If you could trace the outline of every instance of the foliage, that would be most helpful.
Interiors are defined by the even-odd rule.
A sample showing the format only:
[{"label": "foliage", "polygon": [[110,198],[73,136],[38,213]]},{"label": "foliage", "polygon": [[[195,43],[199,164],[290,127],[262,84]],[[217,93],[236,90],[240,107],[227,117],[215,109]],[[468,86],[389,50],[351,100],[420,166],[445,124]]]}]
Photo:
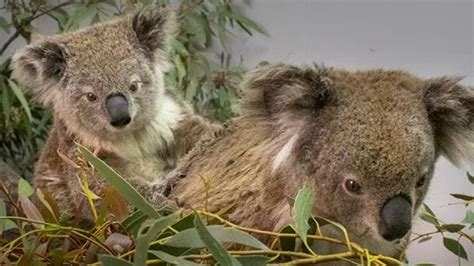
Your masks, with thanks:
[{"label": "foliage", "polygon": [[[54,21],[57,33],[74,30],[92,24],[104,21],[133,10],[133,6],[153,3],[169,4],[169,0],[142,0],[138,1],[104,0],[81,0],[75,1],[39,0],[23,1],[7,0],[1,8],[11,17],[0,17],[0,28],[11,35],[0,47],[0,95],[2,112],[0,114],[0,159],[7,163],[23,176],[31,176],[32,165],[39,148],[45,140],[52,119],[51,110],[43,108],[34,102],[29,94],[25,94],[10,77],[9,58],[5,53],[14,40],[21,38],[29,43],[33,33],[41,32],[34,27],[33,22],[40,17]],[[174,89],[193,105],[198,112],[212,119],[222,122],[235,115],[232,107],[239,95],[237,87],[245,71],[241,66],[231,64],[231,54],[227,52],[228,41],[236,27],[251,35],[256,32],[265,33],[260,26],[240,13],[236,5],[230,0],[198,0],[186,1],[182,0],[177,8],[180,30],[171,43],[171,56],[172,68],[166,77],[167,85]],[[220,54],[219,58],[215,60],[211,59],[213,54]]]},{"label": "foliage", "polygon": [[[466,209],[465,218],[460,223],[456,224],[445,223],[437,217],[433,211],[425,204],[424,204],[420,214],[420,218],[427,223],[431,224],[435,227],[434,231],[422,234],[415,234],[416,236],[410,241],[412,242],[417,241],[421,243],[431,240],[433,235],[441,234],[442,236],[444,247],[460,258],[468,260],[468,254],[459,239],[465,239],[472,245],[474,245],[474,236],[469,235],[469,232],[463,229],[474,229],[474,212],[468,208],[474,201],[474,195],[467,195],[454,193],[450,195],[455,198],[462,201],[450,205],[459,204],[465,205]],[[466,173],[468,180],[474,185],[474,178],[468,173]],[[455,235],[456,239],[448,237],[449,232]],[[468,248],[472,250],[472,247]]]},{"label": "foliage", "polygon": [[[320,218],[313,218],[307,210],[312,208],[305,199],[314,197],[309,186],[304,186],[295,202],[295,212],[299,218],[295,225],[290,225],[279,232],[264,231],[240,226],[232,223],[220,216],[203,210],[180,210],[171,212],[166,209],[157,210],[152,213],[148,211],[151,207],[148,202],[135,200],[140,196],[131,186],[123,188],[128,183],[114,171],[108,171],[109,167],[84,147],[79,146],[81,157],[78,171],[94,175],[98,173],[112,184],[124,199],[136,206],[136,211],[121,219],[104,219],[100,217],[116,217],[112,210],[123,208],[117,200],[106,203],[107,194],[102,198],[94,198],[83,185],[84,193],[91,201],[102,201],[102,209],[93,211],[104,214],[97,216],[93,229],[86,230],[71,226],[68,219],[61,215],[55,202],[46,192],[40,192],[40,203],[36,206],[31,203],[32,190],[26,181],[19,182],[19,200],[13,199],[6,189],[3,189],[11,210],[11,216],[6,216],[5,202],[0,201],[0,228],[16,228],[18,234],[0,246],[0,263],[15,263],[27,265],[44,264],[88,263],[110,265],[141,265],[162,263],[184,265],[199,265],[197,263],[229,265],[263,265],[288,261],[295,263],[312,263],[352,259],[361,263],[369,261],[375,265],[384,265],[384,263],[400,263],[396,259],[374,254],[347,239],[343,241],[325,236],[321,233],[320,226],[335,226],[347,236],[346,230],[331,221]],[[297,238],[309,243],[315,240],[326,241],[347,247],[345,251],[336,254],[320,255],[309,249],[298,250],[296,243]],[[270,237],[272,246],[267,246],[255,237]],[[301,223],[308,223],[307,227],[301,227]],[[93,203],[90,208],[96,208]]]},{"label": "foliage", "polygon": [[[341,225],[330,220],[311,216],[312,205],[318,200],[309,185],[304,185],[295,198],[295,224],[288,225],[279,232],[273,232],[244,227],[232,223],[217,214],[207,212],[206,209],[194,210],[183,209],[175,210],[168,208],[156,210],[132,187],[118,174],[86,148],[78,144],[79,162],[75,166],[82,178],[84,195],[88,198],[92,212],[96,214],[93,228],[87,230],[72,226],[68,213],[61,213],[56,203],[48,193],[37,190],[38,204],[34,205],[31,200],[33,190],[25,180],[18,181],[18,199],[14,198],[4,185],[0,184],[1,190],[5,196],[6,201],[0,200],[0,236],[4,232],[5,240],[0,241],[0,263],[15,263],[27,265],[38,264],[70,264],[85,263],[115,265],[176,264],[181,265],[218,264],[225,265],[265,265],[269,263],[286,263],[299,264],[349,260],[362,264],[370,262],[375,265],[400,264],[398,259],[375,254],[351,241],[347,230]],[[412,241],[423,242],[430,239],[433,234],[443,234],[443,245],[461,259],[468,259],[468,253],[458,240],[463,237],[472,243],[472,237],[462,230],[469,226],[474,227],[474,213],[468,209],[465,220],[458,224],[447,224],[438,219],[429,207],[425,205],[421,213],[421,218],[435,226],[436,231],[416,236]],[[345,247],[343,251],[335,254],[320,255],[313,241],[322,241]],[[104,185],[102,198],[88,190],[88,179],[104,178],[110,185]],[[321,226],[331,226],[342,232],[343,240],[326,236],[322,233]],[[136,208],[133,213],[127,214],[126,200]],[[457,234],[457,239],[446,236],[447,232]],[[467,206],[472,203],[471,199],[460,202]],[[306,245],[298,249],[298,238]],[[270,247],[261,242],[260,238],[267,239]],[[97,210],[94,203],[99,201],[101,207]],[[12,229],[17,231],[12,238]],[[62,158],[71,163],[72,159]],[[7,217],[7,208],[10,213]]]}]

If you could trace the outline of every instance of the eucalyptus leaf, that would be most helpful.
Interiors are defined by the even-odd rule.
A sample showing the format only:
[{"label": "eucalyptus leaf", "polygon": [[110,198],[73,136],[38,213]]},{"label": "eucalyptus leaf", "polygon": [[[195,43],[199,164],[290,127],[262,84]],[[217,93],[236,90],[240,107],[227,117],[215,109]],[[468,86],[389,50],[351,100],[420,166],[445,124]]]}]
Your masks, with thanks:
[{"label": "eucalyptus leaf", "polygon": [[222,265],[226,265],[239,266],[242,264],[228,253],[228,252],[212,235],[207,229],[202,222],[199,216],[195,214],[194,224],[200,239],[202,240],[213,255],[217,262]]},{"label": "eucalyptus leaf", "polygon": [[465,223],[467,223],[474,224],[474,211],[470,210],[467,210],[466,215],[462,222]]},{"label": "eucalyptus leaf", "polygon": [[[35,221],[44,222],[44,219],[40,212],[34,204],[28,198],[21,195],[18,196],[18,197],[20,204],[21,207],[26,217],[31,220]],[[44,224],[34,223],[32,225],[38,228],[44,228]]]},{"label": "eucalyptus leaf", "polygon": [[463,194],[453,193],[451,193],[449,194],[455,198],[460,199],[466,201],[472,201],[474,200],[474,196],[467,195]]},{"label": "eucalyptus leaf", "polygon": [[10,28],[9,24],[10,24],[6,19],[0,16],[0,28],[4,30],[6,33],[10,33],[9,27]]},{"label": "eucalyptus leaf", "polygon": [[468,179],[471,183],[472,184],[474,184],[474,176],[472,175],[468,172],[466,172]]},{"label": "eucalyptus leaf", "polygon": [[[16,228],[17,226],[14,222],[8,219],[0,219],[0,237],[2,233],[3,232],[10,229]],[[6,206],[1,196],[0,199],[0,216],[5,216],[7,215]]]},{"label": "eucalyptus leaf", "polygon": [[443,229],[449,232],[450,232],[454,233],[459,231],[463,229],[465,226],[466,225],[456,224],[444,224],[440,227]]},{"label": "eucalyptus leaf", "polygon": [[30,107],[23,93],[14,81],[7,79],[8,84],[15,95],[21,104],[30,122],[32,121],[32,116]]},{"label": "eucalyptus leaf", "polygon": [[307,232],[310,227],[308,221],[311,215],[314,199],[314,195],[312,189],[305,183],[296,195],[294,207],[296,216],[295,219],[295,225],[296,223],[295,229],[296,233],[300,236],[304,243],[307,243]]},{"label": "eucalyptus leaf", "polygon": [[443,243],[446,248],[457,256],[458,256],[467,260],[468,258],[467,254],[464,248],[459,241],[449,238],[445,237],[443,239]]},{"label": "eucalyptus leaf", "polygon": [[436,226],[440,226],[440,224],[437,219],[435,215],[431,209],[425,204],[423,204],[423,208],[420,214],[420,218],[423,220]]},{"label": "eucalyptus leaf", "polygon": [[30,184],[24,179],[23,178],[19,178],[18,185],[18,193],[19,195],[27,198],[31,196],[32,195],[34,191]]},{"label": "eucalyptus leaf", "polygon": [[[151,225],[146,223],[140,228],[136,241],[136,250],[134,258],[134,265],[146,265],[147,256],[149,243],[156,238],[156,236],[168,226],[172,224],[176,219],[176,214],[172,214],[161,218],[157,220],[153,220]],[[146,230],[146,233],[143,232]]]},{"label": "eucalyptus leaf", "polygon": [[[219,225],[212,225],[206,227],[209,233],[220,243],[233,243],[240,244],[251,247],[267,250],[268,249],[265,245],[255,238],[247,233],[238,230],[233,228],[229,228]],[[200,248],[206,247],[206,243],[199,238],[199,234],[196,228],[191,228],[182,231],[178,233],[167,241],[166,245],[177,247]]]},{"label": "eucalyptus leaf", "polygon": [[145,200],[141,194],[136,191],[134,187],[127,182],[124,178],[109,166],[102,160],[97,157],[90,151],[85,147],[79,144],[75,144],[78,146],[81,153],[94,167],[101,176],[103,178],[112,185],[119,191],[121,195],[138,209],[151,218],[157,219],[160,218],[160,214]]},{"label": "eucalyptus leaf", "polygon": [[185,259],[175,256],[169,254],[161,251],[149,251],[149,252],[162,260],[168,263],[170,263],[174,265],[191,266],[195,266],[200,265],[202,264],[195,263]]}]

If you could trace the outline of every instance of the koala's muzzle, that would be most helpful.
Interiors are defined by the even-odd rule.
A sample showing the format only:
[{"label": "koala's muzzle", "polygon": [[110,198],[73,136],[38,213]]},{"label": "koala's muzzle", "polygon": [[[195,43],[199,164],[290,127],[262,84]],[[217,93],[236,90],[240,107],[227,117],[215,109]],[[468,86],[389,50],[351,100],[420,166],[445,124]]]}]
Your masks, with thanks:
[{"label": "koala's muzzle", "polygon": [[405,196],[398,195],[386,201],[380,213],[379,232],[382,237],[388,241],[392,241],[396,239],[399,239],[406,235],[411,228],[412,216],[412,207],[410,202]]},{"label": "koala's muzzle", "polygon": [[113,95],[109,96],[106,100],[106,108],[111,118],[111,124],[113,127],[120,128],[124,127],[131,122],[131,117],[129,111],[129,105],[127,100],[124,95],[120,94],[116,94],[118,95]]}]

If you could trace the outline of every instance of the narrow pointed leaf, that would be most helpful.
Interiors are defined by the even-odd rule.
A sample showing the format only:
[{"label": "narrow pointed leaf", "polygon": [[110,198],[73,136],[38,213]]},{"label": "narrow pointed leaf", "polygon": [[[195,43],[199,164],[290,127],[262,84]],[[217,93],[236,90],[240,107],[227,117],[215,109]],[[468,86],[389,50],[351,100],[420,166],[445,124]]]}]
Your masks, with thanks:
[{"label": "narrow pointed leaf", "polygon": [[[19,195],[19,199],[20,205],[27,218],[32,220],[44,222],[44,220],[41,214],[34,204],[26,197]],[[38,228],[43,228],[44,226],[45,225],[34,223],[33,224],[34,226]]]},{"label": "narrow pointed leaf", "polygon": [[[220,243],[233,243],[240,244],[259,249],[267,250],[268,248],[262,243],[258,240],[252,236],[244,232],[237,230],[233,228],[227,228],[223,226],[219,225],[213,225],[205,227],[215,239]],[[207,245],[200,239],[196,228],[192,228],[181,231],[177,234],[167,241],[166,245],[177,247],[199,248],[203,248]]]},{"label": "narrow pointed leaf", "polygon": [[77,144],[81,153],[95,168],[100,175],[117,189],[123,197],[140,210],[151,218],[158,219],[160,215],[143,197],[142,195],[138,193],[134,187],[130,185],[127,181],[114,170],[103,161],[97,157],[90,151],[85,147],[79,144]]},{"label": "narrow pointed leaf", "polygon": [[30,122],[32,121],[32,116],[30,107],[23,93],[14,81],[7,79],[8,84],[14,93],[16,97],[19,101],[27,116]]},{"label": "narrow pointed leaf", "polygon": [[224,265],[241,266],[240,262],[230,255],[224,248],[212,235],[206,228],[197,214],[194,220],[194,224],[201,240],[205,243],[207,247],[213,255],[216,260],[219,264]]},{"label": "narrow pointed leaf", "polygon": [[299,191],[295,199],[295,203],[294,207],[296,215],[295,222],[296,224],[295,229],[296,233],[300,236],[302,240],[306,243],[308,229],[310,228],[308,221],[311,215],[314,200],[314,196],[312,191],[310,187],[305,183]]},{"label": "narrow pointed leaf", "polygon": [[454,233],[459,231],[463,229],[465,226],[466,225],[456,224],[444,224],[440,227],[443,229],[449,232],[450,232]]},{"label": "narrow pointed leaf", "polygon": [[154,255],[165,262],[170,263],[174,265],[187,266],[193,266],[202,265],[179,257],[177,257],[161,251],[151,251],[148,253],[150,253]]},{"label": "narrow pointed leaf", "polygon": [[[152,226],[146,223],[142,226],[138,232],[138,236],[136,240],[136,250],[134,258],[134,265],[146,265],[147,255],[149,247],[149,243],[156,238],[158,234],[176,221],[176,214],[172,214],[155,221],[151,221],[153,222]],[[143,232],[145,231],[147,232],[144,235]]]},{"label": "narrow pointed leaf", "polygon": [[453,193],[449,194],[455,198],[460,199],[466,201],[472,201],[474,200],[474,196],[467,195],[455,193]]}]

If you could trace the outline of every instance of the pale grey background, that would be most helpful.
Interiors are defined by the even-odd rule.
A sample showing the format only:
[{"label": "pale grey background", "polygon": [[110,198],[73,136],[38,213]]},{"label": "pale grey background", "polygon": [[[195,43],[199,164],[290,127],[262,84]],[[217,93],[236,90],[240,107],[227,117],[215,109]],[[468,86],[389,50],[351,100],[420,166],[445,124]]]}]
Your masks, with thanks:
[{"label": "pale grey background", "polygon": [[[473,61],[473,3],[469,0],[446,0],[442,1],[414,0],[393,1],[383,0],[364,1],[360,0],[255,0],[248,6],[242,5],[243,11],[266,28],[271,37],[257,35],[250,38],[241,33],[231,40],[230,49],[236,60],[241,54],[245,60],[244,65],[252,69],[259,61],[282,62],[300,64],[323,63],[328,66],[343,67],[350,69],[372,68],[376,67],[405,69],[424,77],[430,77],[448,74],[465,76],[463,83],[474,86]],[[465,178],[465,171],[472,163],[460,169],[455,168],[442,158],[437,165],[436,174],[426,200],[438,216],[446,223],[458,223],[464,218],[465,209],[462,205],[448,206],[448,203],[456,202],[449,194],[450,192],[474,194],[473,187]],[[439,237],[428,242],[412,245],[407,252],[411,263],[432,262],[442,265],[457,265],[457,258],[444,248]],[[36,21],[35,25],[45,33],[54,28],[54,22],[45,19]],[[421,221],[416,221],[414,232],[421,233],[433,231],[433,227]],[[472,245],[464,241],[472,266],[474,259],[474,249]],[[25,44],[18,39],[6,54],[10,54],[16,48]],[[9,35],[0,31],[0,43],[4,42]],[[463,260],[462,265],[469,265]]]},{"label": "pale grey background", "polygon": [[[373,68],[377,67],[405,69],[424,77],[430,77],[449,74],[464,76],[463,84],[474,85],[473,62],[473,2],[468,0],[460,1],[402,1],[314,0],[253,0],[250,6],[241,5],[246,14],[266,28],[271,37],[260,36],[246,37],[241,34],[233,40],[231,50],[235,58],[242,54],[244,66],[253,67],[261,61],[280,62],[299,64],[323,63],[328,66],[341,67],[350,69]],[[446,223],[456,223],[463,220],[466,208],[462,205],[448,206],[448,203],[457,202],[448,194],[455,192],[459,193],[474,194],[473,187],[465,177],[466,168],[472,167],[472,161],[459,170],[442,158],[436,166],[436,173],[426,200],[438,216]],[[431,262],[442,265],[457,265],[457,257],[444,248],[440,238],[435,238],[430,241],[410,246],[408,254],[411,263]],[[414,232],[421,233],[433,231],[434,227],[420,220],[415,222]],[[474,247],[467,242],[463,242],[471,260],[470,264],[474,266]],[[463,265],[469,264],[464,260]]]}]

